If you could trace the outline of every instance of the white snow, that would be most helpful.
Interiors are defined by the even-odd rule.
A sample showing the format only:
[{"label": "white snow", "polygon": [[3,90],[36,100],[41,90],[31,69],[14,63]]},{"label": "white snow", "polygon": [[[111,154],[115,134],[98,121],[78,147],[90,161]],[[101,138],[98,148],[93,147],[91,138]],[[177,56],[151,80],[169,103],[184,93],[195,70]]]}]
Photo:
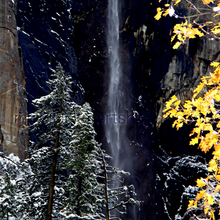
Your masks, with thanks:
[{"label": "white snow", "polygon": [[220,13],[220,7],[213,7],[213,11],[217,13]]},{"label": "white snow", "polygon": [[172,6],[169,8],[169,12],[168,13],[171,18],[175,13],[175,11],[173,7]]},{"label": "white snow", "polygon": [[36,41],[46,46],[49,46],[36,38],[34,38]]}]

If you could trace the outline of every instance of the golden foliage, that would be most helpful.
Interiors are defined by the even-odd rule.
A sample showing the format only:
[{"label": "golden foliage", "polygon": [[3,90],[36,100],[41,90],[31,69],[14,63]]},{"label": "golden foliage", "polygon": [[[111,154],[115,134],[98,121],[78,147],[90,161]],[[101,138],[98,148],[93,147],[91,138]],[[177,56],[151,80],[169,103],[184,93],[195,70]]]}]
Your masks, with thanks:
[{"label": "golden foliage", "polygon": [[[201,188],[206,185],[204,180],[205,179],[201,178],[197,180],[197,186]],[[201,192],[201,191],[200,190],[200,192]]]},{"label": "golden foliage", "polygon": [[[194,127],[190,135],[191,137],[190,145],[196,145],[205,153],[212,149],[213,158],[209,161],[208,168],[208,173],[206,178],[201,178],[197,180],[197,186],[200,190],[194,200],[189,200],[188,209],[192,209],[203,208],[205,214],[210,220],[215,218],[215,209],[220,207],[220,202],[219,198],[220,190],[220,104],[220,62],[212,62],[210,65],[214,68],[214,72],[207,76],[202,77],[200,82],[193,92],[192,99],[186,101],[183,105],[174,94],[165,104],[165,108],[163,112],[164,119],[168,117],[175,119],[173,125],[177,130],[185,124],[189,124],[194,123]],[[181,3],[181,0],[172,0],[170,4],[165,4],[163,8],[158,8],[155,18],[157,21],[163,16],[171,15],[181,19],[181,22],[175,25],[173,29],[173,35],[170,40],[174,44],[172,49],[178,49],[180,45],[185,44],[190,39],[205,36],[212,40],[216,39],[220,39],[220,22],[216,21],[216,16],[220,15],[220,0],[216,1],[212,0],[201,0],[195,1],[185,0],[190,7],[190,16],[181,16],[175,13],[175,6]],[[197,7],[198,2],[200,1],[210,10],[202,11],[201,7]],[[199,17],[205,15],[212,15],[205,18],[213,16],[212,20],[204,21],[204,17],[201,19]],[[220,210],[218,214],[220,215]]]},{"label": "golden foliage", "polygon": [[181,0],[172,0],[176,3],[174,3],[175,5],[179,3]]},{"label": "golden foliage", "polygon": [[188,39],[196,38],[196,36],[202,37],[203,35],[204,37],[204,33],[201,32],[197,27],[193,27],[191,23],[188,24],[188,23],[187,19],[183,24],[183,22],[180,24],[176,24],[173,31],[174,35],[173,34],[174,38],[176,35],[178,40],[177,42],[174,46],[173,49],[177,49],[181,44],[185,44]]},{"label": "golden foliage", "polygon": [[[161,19],[162,16],[166,17],[169,13],[170,17],[175,16],[176,18],[180,18],[185,20],[184,22],[176,24],[173,29],[173,35],[171,39],[171,43],[173,41],[176,36],[178,41],[174,43],[173,49],[177,49],[181,44],[185,44],[187,40],[198,37],[207,36],[208,36],[220,39],[220,23],[213,22],[213,20],[210,20],[204,21],[204,18],[201,17],[209,14],[213,16],[213,18],[220,15],[219,10],[220,12],[220,4],[219,0],[217,4],[212,4],[216,2],[215,0],[199,0],[191,2],[190,0],[183,0],[182,1],[186,1],[189,5],[190,10],[190,14],[188,17],[183,15],[183,16],[177,14],[175,10],[176,5],[180,3],[181,1],[181,0],[172,0],[173,3],[169,4],[165,4],[164,7],[161,7],[157,8],[157,14],[155,15],[155,19],[157,20]],[[200,7],[197,7],[196,4],[199,6],[199,1],[202,1],[204,5],[209,6],[207,7],[211,10],[205,11]],[[195,13],[191,15],[192,11],[193,12]]]},{"label": "golden foliage", "polygon": [[213,2],[212,0],[203,0],[203,4],[209,4]]},{"label": "golden foliage", "polygon": [[157,8],[157,14],[153,17],[157,20],[159,20],[161,17],[163,12],[161,8]]},{"label": "golden foliage", "polygon": [[[219,204],[214,195],[220,191],[220,166],[219,168],[220,160],[220,114],[219,115],[220,110],[215,103],[220,102],[220,66],[218,62],[214,62],[210,65],[215,68],[214,72],[208,76],[202,77],[201,81],[194,91],[193,95],[191,100],[187,100],[183,105],[181,102],[176,96],[172,96],[170,100],[166,102],[164,112],[164,118],[168,117],[175,118],[173,125],[177,130],[185,124],[194,123],[194,127],[190,135],[192,137],[189,145],[197,145],[202,151],[206,153],[211,149],[213,149],[213,158],[209,161],[209,165],[208,170],[211,174],[205,179],[201,178],[197,180],[197,187],[201,188],[195,200],[190,200],[189,203],[188,208],[198,208],[198,201],[203,204],[204,213],[208,215],[210,219],[215,219],[214,214],[214,208],[213,204]],[[214,179],[217,184],[210,189],[210,185],[209,181]],[[202,90],[207,91],[201,94]]]}]

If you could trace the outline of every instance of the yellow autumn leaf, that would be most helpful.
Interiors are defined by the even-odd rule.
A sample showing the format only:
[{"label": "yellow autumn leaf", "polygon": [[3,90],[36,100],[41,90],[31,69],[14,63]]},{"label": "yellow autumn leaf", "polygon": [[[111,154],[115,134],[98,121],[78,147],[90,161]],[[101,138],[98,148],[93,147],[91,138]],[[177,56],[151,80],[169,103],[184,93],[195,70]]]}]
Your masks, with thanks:
[{"label": "yellow autumn leaf", "polygon": [[185,34],[187,37],[191,38],[195,38],[196,36],[194,35],[197,35],[197,30],[195,29],[188,28]]},{"label": "yellow autumn leaf", "polygon": [[196,199],[197,201],[203,198],[205,194],[206,191],[205,190],[201,190],[201,192],[200,190],[196,197]]},{"label": "yellow autumn leaf", "polygon": [[209,164],[208,171],[212,171],[216,172],[218,170],[218,166],[215,159],[211,159],[209,162]]},{"label": "yellow autumn leaf", "polygon": [[220,101],[220,95],[219,94],[215,96],[215,99],[217,102]]},{"label": "yellow autumn leaf", "polygon": [[206,81],[211,77],[209,76],[204,76],[200,79],[202,79],[202,83],[203,81],[205,85],[209,82]]},{"label": "yellow autumn leaf", "polygon": [[189,144],[192,145],[198,144],[199,140],[200,139],[196,137],[192,139],[191,140]]},{"label": "yellow autumn leaf", "polygon": [[204,179],[207,181],[210,180],[211,178],[212,180],[214,176],[212,175],[210,175]]},{"label": "yellow autumn leaf", "polygon": [[220,80],[220,70],[219,65],[214,72],[215,73],[211,75],[213,76],[209,79],[211,80],[213,84],[218,84]]},{"label": "yellow autumn leaf", "polygon": [[211,124],[205,124],[203,130],[206,131],[213,131],[213,128]]},{"label": "yellow autumn leaf", "polygon": [[173,47],[173,49],[178,49],[178,48],[182,43],[178,41],[178,43],[177,41]]},{"label": "yellow autumn leaf", "polygon": [[[183,26],[185,26],[189,23],[188,22],[186,19],[185,22],[184,21]],[[191,25],[191,24],[190,23],[190,25]]]},{"label": "yellow autumn leaf", "polygon": [[213,0],[203,0],[203,4],[209,4],[213,2]]},{"label": "yellow autumn leaf", "polygon": [[212,62],[210,65],[214,67],[220,66],[219,65],[220,63],[218,62]]},{"label": "yellow autumn leaf", "polygon": [[179,100],[175,102],[174,103],[173,105],[177,107],[180,105],[181,101],[182,100]]},{"label": "yellow autumn leaf", "polygon": [[197,127],[195,127],[191,133],[190,132],[189,136],[193,136],[195,134],[200,134],[201,130]]},{"label": "yellow autumn leaf", "polygon": [[201,141],[199,147],[201,150],[202,151],[205,153],[207,153],[210,149],[210,145],[208,145],[205,141]]},{"label": "yellow autumn leaf", "polygon": [[219,121],[216,126],[218,128],[220,128],[220,121]]},{"label": "yellow autumn leaf", "polygon": [[184,41],[185,37],[184,35],[180,34],[178,34],[177,39],[180,41]]},{"label": "yellow autumn leaf", "polygon": [[197,30],[197,35],[200,37],[204,36],[204,33],[200,32],[202,31]]},{"label": "yellow autumn leaf", "polygon": [[214,203],[214,199],[211,194],[209,194],[207,200],[207,201],[209,205],[213,205]]},{"label": "yellow autumn leaf", "polygon": [[176,129],[179,130],[179,127],[180,129],[183,125],[183,123],[179,123],[176,125]]},{"label": "yellow autumn leaf", "polygon": [[218,143],[214,145],[214,149],[217,151],[218,150],[220,150],[220,144]]},{"label": "yellow autumn leaf", "polygon": [[174,94],[169,101],[166,101],[165,105],[165,109],[162,111],[165,112],[171,109],[171,105],[176,101],[178,100],[176,96]]},{"label": "yellow autumn leaf", "polygon": [[175,40],[176,34],[171,37],[171,42],[173,42],[174,38]]},{"label": "yellow autumn leaf", "polygon": [[220,158],[220,149],[216,150],[213,152],[213,154],[216,158]]},{"label": "yellow autumn leaf", "polygon": [[161,7],[157,8],[157,14],[154,16],[155,20],[159,20],[161,18],[162,14],[162,12],[163,12],[161,8],[159,8]]},{"label": "yellow autumn leaf", "polygon": [[212,31],[214,34],[219,34],[220,33],[220,29],[218,28],[213,28]]},{"label": "yellow autumn leaf", "polygon": [[193,208],[197,208],[197,201],[195,201],[193,205]]},{"label": "yellow autumn leaf", "polygon": [[181,0],[173,0],[175,1],[174,5],[178,4]]},{"label": "yellow autumn leaf", "polygon": [[220,181],[220,175],[216,175],[216,180],[219,181]]},{"label": "yellow autumn leaf", "polygon": [[[184,23],[180,24],[176,24],[173,29],[174,29],[173,32],[174,33],[175,33],[178,34],[183,27],[182,28],[183,24]],[[177,32],[178,33],[176,33],[176,32]]]},{"label": "yellow autumn leaf", "polygon": [[190,200],[188,206],[189,210],[194,204],[194,200]]},{"label": "yellow autumn leaf", "polygon": [[217,143],[218,145],[219,134],[215,131],[211,131],[209,132],[205,135],[205,139],[207,146],[208,144],[210,149],[214,144],[214,147]]},{"label": "yellow autumn leaf", "polygon": [[163,14],[164,18],[165,17],[168,15],[169,11],[169,9],[166,9],[164,13]]},{"label": "yellow autumn leaf", "polygon": [[195,98],[204,87],[204,82],[200,82],[200,84],[198,85],[194,91],[193,98]]},{"label": "yellow autumn leaf", "polygon": [[208,212],[211,208],[210,206],[206,206],[204,210],[204,212],[207,216]]},{"label": "yellow autumn leaf", "polygon": [[214,211],[212,209],[209,214],[211,220],[215,220],[215,218]]},{"label": "yellow autumn leaf", "polygon": [[177,112],[177,110],[176,109],[172,109],[169,111],[170,115],[171,118],[176,116]]},{"label": "yellow autumn leaf", "polygon": [[197,180],[197,186],[201,188],[205,186],[206,184],[204,179],[202,178],[198,179]]}]

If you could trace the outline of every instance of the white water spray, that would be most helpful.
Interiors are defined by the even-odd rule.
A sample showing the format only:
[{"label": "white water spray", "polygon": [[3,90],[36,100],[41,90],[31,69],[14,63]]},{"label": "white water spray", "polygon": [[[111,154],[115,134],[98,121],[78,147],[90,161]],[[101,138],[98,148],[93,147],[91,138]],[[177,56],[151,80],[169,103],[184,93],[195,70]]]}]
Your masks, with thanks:
[{"label": "white water spray", "polygon": [[[121,66],[119,44],[119,0],[108,0],[108,22],[107,20],[108,28],[107,38],[109,57],[109,81],[108,98],[106,111],[105,118],[105,130],[106,138],[111,150],[111,154],[113,157],[113,166],[117,167],[120,169],[126,169],[127,167],[126,161],[130,161],[128,165],[131,165],[131,155],[129,147],[129,142],[128,138],[126,134],[126,124],[129,120],[129,113],[124,110],[129,108],[125,106],[125,102],[124,87],[123,83]],[[132,208],[133,215],[133,219],[136,220],[135,208]],[[119,186],[119,182],[115,182],[115,187]],[[120,157],[124,159],[121,162]]]},{"label": "white water spray", "polygon": [[109,54],[109,81],[108,100],[108,104],[106,112],[107,112],[107,122],[105,126],[105,130],[107,141],[110,146],[114,160],[114,165],[117,166],[119,165],[119,151],[121,147],[122,139],[123,134],[122,127],[119,122],[118,116],[120,111],[123,107],[123,93],[121,83],[121,70],[119,52],[119,19],[118,0],[109,0],[108,11],[108,36],[107,38]]}]

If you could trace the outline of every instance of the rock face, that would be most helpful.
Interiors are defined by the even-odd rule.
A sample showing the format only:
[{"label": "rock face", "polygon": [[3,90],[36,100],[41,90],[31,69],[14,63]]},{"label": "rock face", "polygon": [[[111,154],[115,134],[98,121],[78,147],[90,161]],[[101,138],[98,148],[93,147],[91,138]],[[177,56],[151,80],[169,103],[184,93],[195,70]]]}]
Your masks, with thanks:
[{"label": "rock face", "polygon": [[17,22],[18,28],[19,44],[22,49],[23,55],[23,60],[25,73],[28,104],[28,111],[29,113],[33,111],[33,107],[31,103],[32,100],[41,96],[49,93],[48,88],[45,82],[49,79],[51,73],[53,73],[58,62],[62,64],[64,70],[72,76],[74,81],[73,85],[74,99],[79,103],[84,102],[82,97],[83,89],[78,81],[77,64],[73,42],[73,36],[74,28],[71,11],[72,6],[70,1],[51,0],[47,1],[41,1],[25,0],[23,1],[18,1],[17,10]]},{"label": "rock face", "polygon": [[[126,130],[128,138],[127,144],[130,149],[132,158],[124,158],[125,153],[122,148],[121,158],[125,163],[127,170],[131,172],[131,178],[125,181],[135,184],[139,198],[142,202],[140,211],[129,207],[127,216],[121,219],[126,220],[167,220],[174,219],[180,204],[181,195],[183,191],[183,185],[194,184],[196,177],[204,171],[203,167],[196,169],[205,161],[196,155],[199,151],[189,146],[189,140],[188,135],[191,127],[182,128],[179,133],[171,128],[171,120],[163,121],[161,115],[164,103],[170,97],[175,94],[185,100],[191,96],[193,88],[198,84],[200,76],[208,74],[210,62],[219,58],[219,47],[218,42],[204,39],[196,39],[178,50],[173,52],[170,40],[173,26],[175,22],[175,18],[168,18],[155,21],[156,8],[160,6],[157,0],[148,1],[144,0],[137,0],[133,1],[121,0],[120,35],[120,54],[122,62],[125,110],[127,117]],[[19,0],[18,5],[17,23],[18,27],[19,43],[22,50],[28,102],[28,113],[34,111],[30,101],[48,93],[48,89],[45,83],[53,72],[57,62],[61,62],[65,70],[71,74],[74,80],[73,88],[74,94],[73,99],[80,104],[86,101],[90,103],[93,109],[95,118],[95,128],[97,132],[97,139],[108,151],[108,146],[104,134],[105,113],[104,111],[107,101],[108,84],[109,78],[107,61],[109,56],[106,41],[106,23],[108,0],[76,0],[72,1],[64,0]],[[16,99],[15,93],[6,93],[1,102],[18,104],[11,106],[19,106],[19,110],[14,107],[4,111],[2,115],[7,114],[11,125],[17,112],[24,114],[20,99]],[[11,78],[20,79],[19,83],[8,82],[6,77],[3,82],[7,83],[7,91],[24,84],[17,74],[9,77]],[[1,35],[7,34],[7,51],[10,46],[9,40],[15,36],[14,29],[9,30],[0,27]],[[2,73],[5,66],[18,70],[12,65],[8,62],[9,58],[0,58],[5,59],[2,67]],[[14,43],[14,54],[5,53],[13,59],[18,58],[16,46]],[[4,132],[3,122],[1,129],[0,138],[8,134]],[[1,7],[10,3],[1,3]],[[135,111],[136,118],[132,117]],[[186,208],[186,203],[181,205]],[[13,102],[11,97],[15,97]],[[182,207],[181,212],[185,212]]]},{"label": "rock face", "polygon": [[1,46],[0,53],[0,150],[5,152],[7,154],[12,152],[19,156],[22,160],[25,158],[25,150],[27,149],[27,145],[26,118],[27,114],[26,113],[25,83],[21,53],[21,49],[19,54],[17,29],[15,16],[16,10],[16,6],[13,1],[9,0],[10,1],[0,0],[0,10],[1,14],[0,21],[0,42]]}]

